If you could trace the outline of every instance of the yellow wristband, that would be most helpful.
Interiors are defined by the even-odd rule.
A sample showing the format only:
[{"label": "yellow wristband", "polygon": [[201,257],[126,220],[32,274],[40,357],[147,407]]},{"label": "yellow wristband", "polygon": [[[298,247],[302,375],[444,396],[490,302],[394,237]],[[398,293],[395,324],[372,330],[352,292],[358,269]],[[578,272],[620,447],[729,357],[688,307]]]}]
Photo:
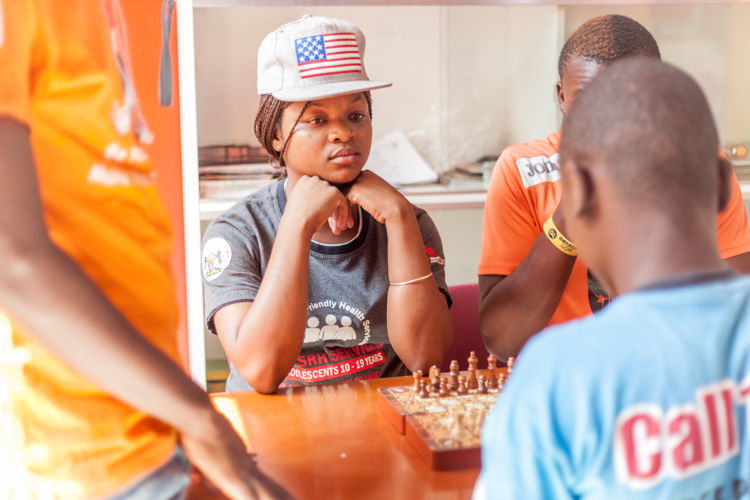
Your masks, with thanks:
[{"label": "yellow wristband", "polygon": [[563,235],[555,225],[551,215],[543,226],[544,233],[553,245],[562,252],[571,256],[576,256],[577,253],[575,245]]}]

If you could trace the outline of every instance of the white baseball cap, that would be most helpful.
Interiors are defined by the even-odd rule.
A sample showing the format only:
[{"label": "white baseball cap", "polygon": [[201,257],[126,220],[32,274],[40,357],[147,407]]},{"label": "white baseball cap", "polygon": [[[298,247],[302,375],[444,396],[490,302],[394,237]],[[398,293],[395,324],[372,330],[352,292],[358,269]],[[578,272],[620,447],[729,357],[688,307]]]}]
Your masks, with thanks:
[{"label": "white baseball cap", "polygon": [[258,56],[258,94],[270,94],[281,101],[305,101],[366,91],[391,86],[391,82],[377,82],[369,80],[363,62],[365,47],[364,35],[357,27],[343,20],[309,15],[284,25],[266,36],[259,47]]}]

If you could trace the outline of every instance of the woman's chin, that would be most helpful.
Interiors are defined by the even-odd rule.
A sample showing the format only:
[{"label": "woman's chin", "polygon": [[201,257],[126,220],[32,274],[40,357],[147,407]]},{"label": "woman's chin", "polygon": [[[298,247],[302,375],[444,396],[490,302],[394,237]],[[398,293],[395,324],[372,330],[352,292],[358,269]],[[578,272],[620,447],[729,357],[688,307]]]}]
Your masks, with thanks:
[{"label": "woman's chin", "polygon": [[362,166],[358,168],[346,169],[342,169],[337,171],[328,173],[324,178],[328,182],[335,185],[345,185],[350,183],[356,180],[362,170]]}]

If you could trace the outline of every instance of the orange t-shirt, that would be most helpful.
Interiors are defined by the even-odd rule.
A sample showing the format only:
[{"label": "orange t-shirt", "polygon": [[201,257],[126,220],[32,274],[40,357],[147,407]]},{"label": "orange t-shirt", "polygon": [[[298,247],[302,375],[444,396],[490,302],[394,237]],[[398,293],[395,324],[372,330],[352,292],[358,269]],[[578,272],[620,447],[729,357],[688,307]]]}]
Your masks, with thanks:
[{"label": "orange t-shirt", "polygon": [[[13,117],[29,125],[46,223],[52,240],[70,256],[142,335],[179,363],[176,334],[177,310],[174,281],[170,271],[171,227],[155,188],[153,168],[140,143],[150,140],[132,85],[122,20],[116,0],[0,0],[0,67],[5,75],[0,83],[0,114]],[[23,370],[23,387],[12,403],[24,432],[24,446],[27,468],[43,491],[53,491],[59,499],[94,498],[112,494],[165,463],[176,447],[176,433],[169,426],[130,407],[68,369],[15,323],[12,334],[14,346],[31,354]],[[76,332],[61,324],[58,331],[75,342]]]},{"label": "orange t-shirt", "polygon": [[[561,132],[557,131],[544,138],[510,146],[503,151],[493,171],[484,212],[482,249],[478,275],[509,275],[522,263],[542,230],[542,225],[556,209],[561,195],[561,184],[558,163]],[[577,258],[559,304],[548,324],[556,324],[585,316],[604,305],[608,299],[601,291],[594,280],[589,281],[589,273],[581,258]],[[731,198],[728,207],[717,216],[717,235],[722,258],[727,259],[750,251],[750,229],[738,181],[733,177]]]}]

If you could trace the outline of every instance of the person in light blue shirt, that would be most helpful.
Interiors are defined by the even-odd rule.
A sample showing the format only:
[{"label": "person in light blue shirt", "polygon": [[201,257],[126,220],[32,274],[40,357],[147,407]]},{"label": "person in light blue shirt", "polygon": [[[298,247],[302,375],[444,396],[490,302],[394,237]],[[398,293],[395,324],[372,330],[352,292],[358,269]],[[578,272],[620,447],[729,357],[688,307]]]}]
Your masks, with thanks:
[{"label": "person in light blue shirt", "polygon": [[653,59],[629,58],[615,63],[592,80],[564,122],[561,150],[562,206],[568,238],[615,300],[597,315],[548,329],[530,340],[521,352],[505,390],[486,421],[483,432],[483,468],[474,493],[475,499],[494,498],[529,499],[750,499],[750,438],[748,434],[750,387],[750,278],[738,277],[719,257],[714,227],[716,212],[727,203],[731,166],[726,159],[717,157],[718,137],[706,98],[696,82],[681,70]]}]

